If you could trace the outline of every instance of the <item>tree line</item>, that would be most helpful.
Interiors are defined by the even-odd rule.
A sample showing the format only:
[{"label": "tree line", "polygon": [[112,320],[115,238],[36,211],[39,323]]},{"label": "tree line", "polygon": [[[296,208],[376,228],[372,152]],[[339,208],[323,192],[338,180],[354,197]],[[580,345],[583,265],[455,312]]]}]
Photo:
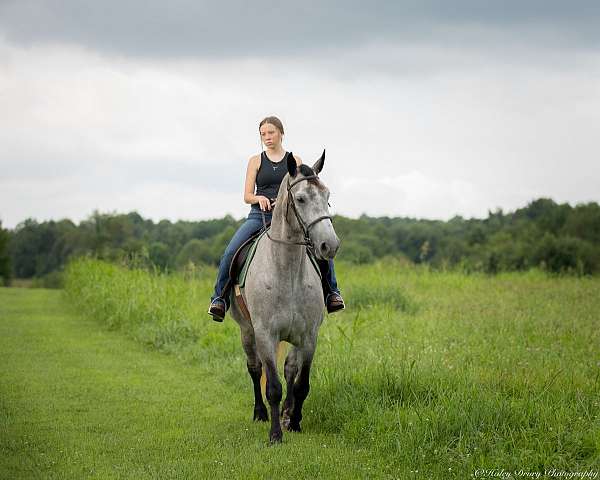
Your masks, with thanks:
[{"label": "tree line", "polygon": [[[600,206],[594,202],[579,205],[559,204],[548,198],[540,198],[513,212],[505,213],[499,208],[483,219],[455,217],[448,221],[430,220],[401,217],[371,217],[364,215],[356,219],[335,215],[333,223],[342,242],[338,258],[355,263],[369,263],[385,257],[398,257],[416,264],[423,263],[435,268],[458,268],[467,272],[482,271],[490,274],[511,270],[526,270],[535,266],[556,273],[595,274],[600,272]],[[183,269],[188,263],[217,265],[227,243],[242,221],[229,216],[219,219],[191,222],[162,220],[156,223],[133,212],[125,214],[95,212],[78,225],[69,220],[39,222],[29,218],[11,230],[3,229],[0,222],[0,276],[6,284],[12,278],[39,278],[62,270],[69,258],[82,255],[92,255],[112,262],[135,257],[163,271]]]}]

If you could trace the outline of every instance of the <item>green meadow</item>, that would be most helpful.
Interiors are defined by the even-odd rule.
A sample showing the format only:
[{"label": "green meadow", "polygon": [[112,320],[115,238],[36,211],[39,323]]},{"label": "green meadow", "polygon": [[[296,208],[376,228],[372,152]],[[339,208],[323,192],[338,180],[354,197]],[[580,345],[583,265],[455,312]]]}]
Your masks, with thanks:
[{"label": "green meadow", "polygon": [[600,472],[600,278],[550,275],[539,271],[487,275],[428,270],[391,260],[363,266],[335,263],[348,310],[324,318],[311,377],[311,391],[304,407],[303,433],[284,433],[283,445],[268,446],[268,424],[252,422],[253,395],[236,324],[229,317],[220,325],[205,314],[215,273],[213,268],[197,267],[169,276],[83,258],[70,264],[65,276],[65,290],[0,288],[0,478],[375,478],[394,479],[497,478],[497,474],[557,478],[560,473]]}]

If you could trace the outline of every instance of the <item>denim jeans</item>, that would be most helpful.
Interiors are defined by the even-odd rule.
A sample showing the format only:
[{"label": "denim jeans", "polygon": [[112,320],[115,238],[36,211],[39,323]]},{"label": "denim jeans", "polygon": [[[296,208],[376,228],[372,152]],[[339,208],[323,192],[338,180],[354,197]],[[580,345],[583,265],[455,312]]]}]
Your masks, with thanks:
[{"label": "denim jeans", "polygon": [[[223,255],[220,260],[218,274],[213,294],[210,301],[220,298],[226,302],[227,308],[229,308],[229,295],[223,291],[229,279],[229,268],[233,257],[238,248],[255,233],[259,231],[263,226],[261,211],[259,207],[253,205],[247,218],[243,224],[237,230],[227,246]],[[325,292],[329,291],[339,293],[333,262],[332,260],[318,260],[318,264],[321,271],[322,281],[322,286]],[[272,212],[264,212],[267,225],[271,222]]]}]

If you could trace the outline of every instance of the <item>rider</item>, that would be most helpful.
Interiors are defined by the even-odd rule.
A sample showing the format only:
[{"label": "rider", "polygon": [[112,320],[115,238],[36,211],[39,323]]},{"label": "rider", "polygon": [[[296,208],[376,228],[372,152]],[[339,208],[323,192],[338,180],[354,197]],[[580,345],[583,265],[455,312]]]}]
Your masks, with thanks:
[{"label": "rider", "polygon": [[[230,305],[228,291],[224,291],[229,279],[229,267],[234,254],[243,243],[263,227],[261,210],[269,224],[271,220],[273,204],[277,196],[280,185],[287,171],[287,159],[288,153],[283,149],[282,144],[284,129],[281,121],[276,116],[268,116],[259,123],[259,130],[261,142],[267,148],[261,154],[252,156],[249,160],[245,180],[244,199],[245,203],[251,204],[250,212],[246,220],[238,229],[230,241],[220,261],[218,275],[208,312],[215,321],[223,321],[226,312]],[[345,308],[344,302],[338,289],[332,260],[317,260],[321,273],[323,290],[328,314]],[[293,155],[299,166],[302,162],[298,155]]]}]

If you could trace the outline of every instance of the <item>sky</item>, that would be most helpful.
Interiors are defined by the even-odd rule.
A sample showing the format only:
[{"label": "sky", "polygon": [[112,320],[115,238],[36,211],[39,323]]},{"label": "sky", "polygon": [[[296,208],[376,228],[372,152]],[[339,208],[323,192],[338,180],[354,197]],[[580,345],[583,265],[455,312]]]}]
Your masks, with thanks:
[{"label": "sky", "polygon": [[325,168],[320,176],[331,191],[332,212],[348,216],[401,216],[447,220],[456,215],[481,218],[498,208],[510,212],[541,196],[572,204],[600,201],[600,164],[597,145],[600,131],[600,1],[488,1],[472,0],[268,2],[263,1],[121,0],[0,0],[0,222],[11,229],[27,218],[82,221],[94,211],[126,213],[134,210],[149,219],[192,220],[245,216],[250,208],[242,201],[247,159],[261,150],[257,124],[264,116],[276,114],[285,125],[284,147],[311,165],[326,148]]}]

